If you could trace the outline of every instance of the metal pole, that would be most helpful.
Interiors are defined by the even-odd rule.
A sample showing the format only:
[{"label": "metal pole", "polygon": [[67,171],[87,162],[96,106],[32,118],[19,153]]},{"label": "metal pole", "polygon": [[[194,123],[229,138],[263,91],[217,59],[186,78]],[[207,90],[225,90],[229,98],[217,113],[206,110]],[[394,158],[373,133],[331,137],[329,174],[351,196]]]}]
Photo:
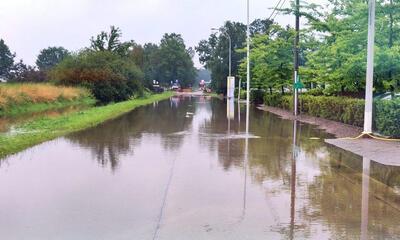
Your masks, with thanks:
[{"label": "metal pole", "polygon": [[241,78],[239,77],[238,93],[238,101],[239,103],[240,99],[241,95],[240,97],[241,91]]},{"label": "metal pole", "polygon": [[229,77],[233,76],[232,75],[231,73],[232,65],[232,41],[230,35],[227,33],[226,33],[228,37],[229,41]]},{"label": "metal pole", "polygon": [[247,38],[247,85],[246,102],[247,106],[246,107],[246,120],[247,118],[246,125],[246,134],[249,134],[249,114],[250,94],[250,15],[249,4],[250,6],[249,0],[247,0],[247,34],[246,32]]},{"label": "metal pole", "polygon": [[374,64],[374,53],[375,31],[375,0],[369,0],[369,11],[368,34],[368,46],[367,63],[366,86],[365,106],[364,127],[364,133],[372,133],[372,125],[373,113],[372,115],[373,107],[373,86]]},{"label": "metal pole", "polygon": [[295,47],[294,55],[295,53],[294,60],[294,115],[297,116],[298,114],[298,90],[296,87],[298,79],[299,61],[299,41],[300,21],[300,13],[299,15],[300,5],[299,0],[296,0],[296,7],[295,11],[296,19],[295,27],[296,29],[295,44],[294,49]]}]

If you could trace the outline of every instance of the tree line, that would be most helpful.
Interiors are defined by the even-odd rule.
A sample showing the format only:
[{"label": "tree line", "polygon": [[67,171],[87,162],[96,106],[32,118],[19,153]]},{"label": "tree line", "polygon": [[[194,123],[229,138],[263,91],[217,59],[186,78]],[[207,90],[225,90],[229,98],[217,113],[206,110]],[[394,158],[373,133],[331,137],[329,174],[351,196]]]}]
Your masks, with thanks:
[{"label": "tree line", "polygon": [[5,79],[9,82],[50,82],[63,85],[82,86],[89,88],[96,99],[102,102],[113,102],[126,100],[135,95],[143,95],[146,89],[151,89],[153,80],[157,80],[162,86],[168,86],[177,80],[184,87],[191,86],[197,74],[193,61],[194,50],[186,47],[185,43],[181,35],[176,33],[164,34],[159,44],[149,43],[141,45],[132,40],[128,41],[121,41],[122,33],[119,28],[111,26],[109,32],[103,31],[90,39],[90,46],[76,52],[72,52],[62,47],[49,47],[40,51],[36,61],[36,66],[26,65],[22,60],[15,62],[16,54],[11,51],[4,41],[0,38],[0,78]]},{"label": "tree line", "polygon": [[[362,0],[328,0],[327,5],[309,4],[302,0],[299,14],[305,25],[300,34],[300,74],[301,80],[310,93],[318,95],[342,95],[359,97],[363,95],[365,86],[368,22],[368,1]],[[293,89],[293,63],[295,30],[290,26],[282,26],[270,19],[263,20],[257,19],[251,25],[251,84],[252,88],[262,89],[272,93],[284,93]],[[375,68],[374,81],[376,93],[399,91],[400,86],[400,14],[400,0],[378,0],[376,14]],[[228,40],[225,34],[212,33],[207,40],[202,40],[196,48],[202,62],[212,73],[214,87],[220,92],[224,92],[226,88],[226,77],[228,73]],[[233,73],[237,78],[246,79],[246,60],[245,56],[246,36],[246,26],[241,23],[228,21],[219,29],[232,37],[234,51],[233,58]],[[278,9],[279,13],[292,16],[296,13],[294,1],[291,1],[290,7]]]}]

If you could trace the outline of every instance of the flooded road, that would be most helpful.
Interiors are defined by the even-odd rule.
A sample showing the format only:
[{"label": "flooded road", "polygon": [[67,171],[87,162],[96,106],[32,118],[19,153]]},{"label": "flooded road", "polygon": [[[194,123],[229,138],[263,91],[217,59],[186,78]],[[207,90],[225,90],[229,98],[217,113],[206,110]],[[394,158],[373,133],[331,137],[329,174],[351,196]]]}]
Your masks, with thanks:
[{"label": "flooded road", "polygon": [[227,239],[231,240],[290,239],[400,239],[400,168],[382,165],[326,145],[322,139],[331,136],[313,126],[281,119],[274,115],[252,108],[249,113],[248,132],[246,135],[246,107],[227,103],[216,98],[194,97],[175,97],[168,100],[134,110],[130,113],[95,128],[42,144],[0,161],[0,239],[14,240],[18,239],[87,240],[111,239],[168,240]]}]

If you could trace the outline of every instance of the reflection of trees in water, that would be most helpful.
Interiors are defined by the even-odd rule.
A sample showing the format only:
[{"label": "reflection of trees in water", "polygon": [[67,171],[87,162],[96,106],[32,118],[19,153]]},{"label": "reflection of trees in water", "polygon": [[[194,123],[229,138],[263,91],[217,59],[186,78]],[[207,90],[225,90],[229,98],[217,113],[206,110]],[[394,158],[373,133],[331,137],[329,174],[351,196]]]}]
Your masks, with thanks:
[{"label": "reflection of trees in water", "polygon": [[[361,207],[362,189],[362,162],[359,157],[349,157],[349,154],[339,151],[330,153],[330,164],[326,166],[326,170],[321,171],[321,175],[316,178],[314,182],[310,183],[308,189],[309,193],[310,205],[319,207],[313,212],[304,212],[304,215],[312,221],[314,221],[322,216],[328,223],[328,226],[339,236],[345,236],[356,239],[360,236]],[[397,224],[400,220],[400,195],[394,192],[393,189],[376,180],[371,180],[369,191],[369,230],[371,235],[381,237],[385,239],[391,237],[400,235],[400,229]],[[392,170],[400,171],[399,168],[392,168]],[[385,171],[388,169],[382,168],[378,171]],[[376,168],[372,162],[371,169]]]},{"label": "reflection of trees in water", "polygon": [[184,136],[182,135],[174,135],[172,139],[170,134],[185,130],[191,121],[191,118],[186,118],[186,113],[187,105],[191,103],[188,101],[182,101],[178,107],[171,105],[169,101],[163,101],[156,104],[139,108],[114,120],[108,121],[95,128],[88,129],[72,135],[68,136],[71,141],[91,150],[100,164],[104,166],[109,164],[113,170],[119,165],[119,156],[131,153],[136,145],[141,143],[145,134],[155,134],[161,138],[161,143],[165,150],[174,150],[181,146]]},{"label": "reflection of trees in water", "polygon": [[290,121],[285,121],[268,113],[264,113],[257,111],[251,116],[250,131],[257,134],[262,139],[251,139],[249,146],[249,167],[251,176],[258,182],[261,183],[265,180],[281,180],[283,185],[287,185],[290,179],[290,168],[292,144],[292,125]]},{"label": "reflection of trees in water", "polygon": [[[357,239],[360,235],[361,201],[361,184],[362,162],[359,157],[347,152],[334,148],[329,148],[320,140],[310,140],[311,137],[326,138],[328,134],[309,125],[301,125],[297,131],[298,143],[301,154],[301,160],[297,162],[300,167],[294,175],[297,179],[296,188],[296,197],[290,201],[296,201],[296,216],[293,226],[283,224],[273,228],[289,239],[293,236],[290,229],[294,227],[296,235],[306,238],[311,235],[311,223],[323,220],[328,222],[328,226],[336,237],[353,236]],[[257,113],[252,113],[250,126],[251,132],[264,137],[260,139],[250,139],[249,152],[249,170],[253,179],[261,184],[265,182],[278,182],[283,187],[277,192],[283,197],[290,198],[290,188],[292,155],[293,125],[291,121],[282,120],[267,113]],[[395,194],[393,188],[387,188],[384,184],[399,187],[400,168],[386,167],[372,162],[371,167],[371,176],[378,181],[372,181],[371,190],[374,194],[374,200],[371,206],[376,209],[370,211],[370,230],[385,234],[394,233],[399,234],[400,229],[394,231],[394,222],[400,219],[399,211],[394,210],[393,206],[400,208],[400,194]],[[311,164],[316,171],[315,176],[309,179],[305,177],[307,169],[301,168],[305,161]]]}]

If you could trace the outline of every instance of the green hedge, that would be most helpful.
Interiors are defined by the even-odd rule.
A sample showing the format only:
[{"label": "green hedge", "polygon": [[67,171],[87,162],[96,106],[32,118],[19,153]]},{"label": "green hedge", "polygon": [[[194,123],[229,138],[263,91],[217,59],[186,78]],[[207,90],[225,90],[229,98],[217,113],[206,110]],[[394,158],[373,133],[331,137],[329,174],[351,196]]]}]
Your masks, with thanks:
[{"label": "green hedge", "polygon": [[[361,127],[363,126],[364,118],[364,100],[344,97],[322,96],[300,95],[299,103],[301,112],[309,115],[323,118],[348,124]],[[399,138],[400,136],[400,99],[394,100],[383,100],[375,101],[374,118],[374,126],[376,131],[384,135]],[[282,108],[288,110],[293,110],[293,97],[289,95],[284,95],[275,94],[271,95],[266,95],[264,98],[265,105]]]},{"label": "green hedge", "polygon": [[[299,107],[300,112],[308,114],[314,116],[323,118],[348,124],[358,126],[362,126],[364,117],[364,101],[359,99],[348,98],[342,97],[320,96],[302,95],[304,96],[300,96],[299,103]],[[283,95],[273,94],[275,95],[265,95],[264,101],[266,105],[278,107],[289,110],[293,110],[293,97],[288,95],[281,96]]]},{"label": "green hedge", "polygon": [[400,99],[396,99],[394,100],[380,100],[375,103],[375,127],[378,131],[380,133],[387,136],[392,136],[400,139]]}]

